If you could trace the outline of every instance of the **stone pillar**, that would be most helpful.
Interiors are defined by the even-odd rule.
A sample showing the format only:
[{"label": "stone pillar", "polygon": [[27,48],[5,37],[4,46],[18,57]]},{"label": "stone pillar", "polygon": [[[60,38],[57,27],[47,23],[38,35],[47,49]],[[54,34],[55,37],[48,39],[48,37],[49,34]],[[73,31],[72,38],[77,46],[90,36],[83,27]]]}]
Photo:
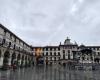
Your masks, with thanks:
[{"label": "stone pillar", "polygon": [[3,65],[3,61],[4,57],[2,51],[1,53],[0,63],[0,67],[1,69]]},{"label": "stone pillar", "polygon": [[23,66],[25,66],[25,58],[23,61]]},{"label": "stone pillar", "polygon": [[73,59],[73,52],[71,51],[70,50],[71,54],[70,52],[70,58]]},{"label": "stone pillar", "polygon": [[93,59],[92,63],[93,62],[94,64],[94,55],[92,55]]},{"label": "stone pillar", "polygon": [[12,58],[10,54],[10,57],[8,59],[8,65],[11,66],[11,60]]}]

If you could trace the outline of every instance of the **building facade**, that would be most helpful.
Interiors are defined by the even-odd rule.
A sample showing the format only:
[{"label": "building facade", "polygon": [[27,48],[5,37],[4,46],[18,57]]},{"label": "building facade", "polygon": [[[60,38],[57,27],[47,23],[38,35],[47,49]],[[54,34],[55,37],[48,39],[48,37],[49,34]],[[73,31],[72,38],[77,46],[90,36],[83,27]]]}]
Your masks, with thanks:
[{"label": "building facade", "polygon": [[[70,42],[70,40],[67,36],[67,40],[66,38],[63,44],[60,43],[58,46],[47,46],[39,47],[37,48],[41,48],[41,50],[39,51],[44,60],[44,64],[63,64],[71,62],[86,63],[99,63],[100,61],[99,62],[100,58],[100,46],[87,46],[81,45],[79,46],[76,42],[74,43]],[[33,47],[34,54],[36,57],[36,52],[34,51],[37,47]]]},{"label": "building facade", "polygon": [[13,33],[2,25],[1,23],[0,25],[0,68],[5,67],[10,67],[14,64],[15,64],[20,67],[21,66],[27,66],[30,62],[32,58],[33,53],[32,52],[32,47],[26,43]]},{"label": "building facade", "polygon": [[39,47],[35,46],[33,47],[29,45],[13,33],[2,25],[1,23],[0,25],[0,68],[9,67],[10,67],[15,64],[19,67],[27,66],[33,63],[33,60],[36,65],[38,64],[36,63],[40,63],[42,62],[40,61],[44,61],[42,63],[44,64],[63,64],[71,62],[86,63],[100,63],[100,46],[92,46],[78,45],[76,42],[72,43],[68,37],[65,40],[63,44],[61,43],[57,46],[37,46]]}]

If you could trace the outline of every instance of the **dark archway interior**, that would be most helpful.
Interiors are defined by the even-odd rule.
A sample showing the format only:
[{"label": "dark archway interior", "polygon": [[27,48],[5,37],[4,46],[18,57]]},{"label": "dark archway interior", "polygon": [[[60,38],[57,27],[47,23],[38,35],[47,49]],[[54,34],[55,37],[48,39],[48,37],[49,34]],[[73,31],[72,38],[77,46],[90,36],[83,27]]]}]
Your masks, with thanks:
[{"label": "dark archway interior", "polygon": [[22,60],[24,60],[24,54],[22,57]]},{"label": "dark archway interior", "polygon": [[27,56],[26,55],[25,60],[27,60]]},{"label": "dark archway interior", "polygon": [[21,55],[19,54],[18,53],[17,60],[20,60],[21,59]]},{"label": "dark archway interior", "polygon": [[24,55],[22,57],[21,64],[23,67],[24,59]]},{"label": "dark archway interior", "polygon": [[8,52],[7,50],[4,54],[3,66],[9,65],[8,64],[10,56],[9,50]]},{"label": "dark archway interior", "polygon": [[26,67],[28,63],[27,62],[27,55],[25,58],[25,65]]},{"label": "dark archway interior", "polygon": [[100,59],[99,58],[95,58],[94,60],[95,62],[99,63]]},{"label": "dark archway interior", "polygon": [[8,52],[7,50],[4,54],[4,58],[7,58],[5,57],[9,58],[10,56],[9,50]]},{"label": "dark archway interior", "polygon": [[12,54],[11,65],[15,64],[16,54],[14,53]]}]

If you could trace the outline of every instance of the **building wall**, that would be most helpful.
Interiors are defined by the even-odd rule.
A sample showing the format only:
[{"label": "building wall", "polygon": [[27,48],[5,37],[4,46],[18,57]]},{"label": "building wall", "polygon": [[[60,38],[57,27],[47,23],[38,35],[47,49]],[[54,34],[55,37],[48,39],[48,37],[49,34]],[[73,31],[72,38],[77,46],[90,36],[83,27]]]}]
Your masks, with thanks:
[{"label": "building wall", "polygon": [[8,61],[9,59],[9,65],[11,65],[12,54],[15,53],[16,55],[16,59],[19,53],[20,54],[25,56],[28,55],[30,58],[33,53],[32,52],[32,47],[26,43],[18,37],[13,33],[6,28],[2,25],[0,23],[0,52],[1,50],[0,55],[1,53],[0,60],[0,68],[3,64],[4,56],[7,50],[9,53],[7,54],[10,54]]},{"label": "building wall", "polygon": [[44,54],[45,59],[44,57],[44,59],[50,61],[51,62],[58,61],[60,58],[60,48],[59,47],[55,47],[51,46],[52,47],[45,47],[43,52]]},{"label": "building wall", "polygon": [[[45,64],[47,61],[48,63],[52,62],[53,63],[66,62],[70,60],[75,60],[75,53],[74,52],[78,53],[80,55],[76,55],[78,56],[80,60],[78,61],[81,63],[90,63],[94,62],[95,58],[100,58],[100,47],[96,46],[95,45],[95,49],[94,46],[85,46],[86,49],[91,49],[93,52],[92,53],[92,57],[90,54],[91,54],[90,52],[89,54],[89,55],[86,55],[84,52],[82,55],[80,51],[83,49],[81,46],[77,46],[79,45],[75,42],[76,43],[72,43],[71,44],[70,39],[67,38],[64,42],[64,44],[60,44],[59,46],[47,46],[41,47],[43,50],[43,55]],[[85,60],[83,60],[83,58],[81,57],[85,56]],[[94,60],[91,60],[91,56],[93,59]]]}]

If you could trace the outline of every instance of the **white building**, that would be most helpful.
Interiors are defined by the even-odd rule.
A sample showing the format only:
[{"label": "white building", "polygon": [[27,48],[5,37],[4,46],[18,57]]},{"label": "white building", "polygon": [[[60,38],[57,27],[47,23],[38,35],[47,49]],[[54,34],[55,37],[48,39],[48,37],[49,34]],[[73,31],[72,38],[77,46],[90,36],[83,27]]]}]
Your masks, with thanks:
[{"label": "white building", "polygon": [[17,65],[21,66],[25,66],[27,62],[28,64],[31,59],[32,51],[32,47],[25,42],[9,30],[1,24],[0,25],[0,67],[5,67],[3,66],[8,67],[8,66],[11,67],[14,63],[15,65],[15,61]]},{"label": "white building", "polygon": [[[42,51],[41,50],[41,54],[40,52],[41,56],[43,56],[45,64],[61,64],[71,62],[87,63],[92,63],[99,62],[100,56],[100,46],[86,46],[82,45],[78,46],[78,45],[75,41],[75,43],[70,42],[70,40],[67,36],[67,40],[66,38],[63,44],[59,43],[61,44],[57,46],[48,46],[40,47]],[[36,49],[36,47],[32,47],[35,49]],[[35,55],[35,52],[34,53]]]}]

